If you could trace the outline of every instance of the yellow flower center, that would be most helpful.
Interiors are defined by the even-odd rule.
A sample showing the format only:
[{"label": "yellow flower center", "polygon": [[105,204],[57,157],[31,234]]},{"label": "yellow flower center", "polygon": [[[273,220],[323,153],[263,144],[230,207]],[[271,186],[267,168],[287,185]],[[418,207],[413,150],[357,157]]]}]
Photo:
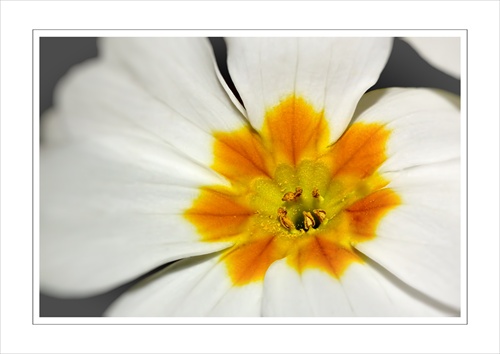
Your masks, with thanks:
[{"label": "yellow flower center", "polygon": [[235,243],[221,257],[234,284],[243,285],[263,279],[268,267],[275,261],[286,257],[288,264],[299,272],[312,268],[319,269],[339,279],[350,263],[363,261],[354,248],[356,244],[376,237],[376,227],[382,217],[391,209],[400,204],[400,198],[394,191],[386,187],[389,182],[376,172],[386,158],[385,147],[390,131],[381,124],[353,123],[335,144],[329,145],[329,126],[322,112],[318,112],[302,98],[291,96],[266,112],[263,130],[258,134],[249,126],[233,132],[215,132],[213,169],[231,181],[231,187],[207,186],[202,188],[199,196],[185,213],[185,217],[194,224],[205,242],[231,241]]}]

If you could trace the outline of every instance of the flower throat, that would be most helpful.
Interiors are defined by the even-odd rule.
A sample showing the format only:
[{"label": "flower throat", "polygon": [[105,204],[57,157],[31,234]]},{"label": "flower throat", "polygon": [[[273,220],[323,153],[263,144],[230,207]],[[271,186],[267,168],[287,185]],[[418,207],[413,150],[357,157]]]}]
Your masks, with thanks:
[{"label": "flower throat", "polygon": [[382,125],[353,123],[337,142],[330,144],[330,129],[323,113],[315,110],[306,100],[292,95],[267,111],[262,129],[258,133],[248,125],[236,131],[215,133],[213,169],[230,181],[230,186],[206,186],[200,189],[200,195],[185,213],[185,217],[196,227],[204,242],[231,242],[235,244],[222,253],[220,260],[226,264],[230,277],[235,285],[243,285],[255,281],[262,281],[269,266],[275,261],[286,257],[288,265],[300,272],[313,267],[339,278],[352,262],[364,262],[354,250],[354,245],[374,238],[379,221],[388,211],[400,204],[400,197],[387,186],[389,182],[376,171],[386,158],[385,147],[390,131]]}]

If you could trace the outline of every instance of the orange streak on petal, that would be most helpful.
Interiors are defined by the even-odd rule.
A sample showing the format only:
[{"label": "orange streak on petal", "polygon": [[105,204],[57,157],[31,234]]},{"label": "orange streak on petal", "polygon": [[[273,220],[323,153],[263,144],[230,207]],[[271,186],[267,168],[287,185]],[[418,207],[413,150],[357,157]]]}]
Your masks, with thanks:
[{"label": "orange streak on petal", "polygon": [[329,240],[328,235],[324,234],[302,240],[298,246],[297,251],[291,254],[288,259],[289,263],[300,273],[307,269],[319,269],[327,273],[336,278],[340,278],[343,273],[352,262],[363,262],[350,248],[346,248],[333,241]]},{"label": "orange streak on petal", "polygon": [[315,111],[311,104],[307,103],[304,99],[292,95],[287,98],[266,112],[266,118],[262,133],[269,145],[269,149],[274,153],[279,163],[288,163],[295,166],[303,159],[316,159],[320,152],[328,146],[329,140],[329,133],[328,124],[322,113]]},{"label": "orange streak on petal", "polygon": [[392,189],[381,189],[359,200],[344,210],[348,218],[352,235],[351,240],[354,242],[360,242],[370,240],[376,236],[376,228],[383,216],[393,208],[401,204],[401,199]]},{"label": "orange streak on petal", "polygon": [[268,236],[252,239],[247,243],[240,244],[229,250],[223,257],[226,262],[229,274],[234,284],[240,286],[255,281],[263,280],[266,272],[270,265],[275,261],[282,258],[287,254],[283,244],[276,240],[276,237]]},{"label": "orange streak on petal", "polygon": [[247,126],[235,132],[218,132],[214,134],[216,140],[214,146],[214,155],[216,158],[212,168],[227,178],[232,181],[250,180],[257,177],[271,177],[270,170],[273,167],[269,160],[269,154],[265,149],[259,136],[248,128]]},{"label": "orange streak on petal", "polygon": [[237,197],[221,188],[217,190],[212,188],[210,189],[203,189],[200,195],[191,208],[185,212],[184,216],[197,227],[198,232],[202,235],[204,241],[229,241],[233,237],[246,232],[246,226],[249,219],[254,213],[252,210],[238,202]]},{"label": "orange streak on petal", "polygon": [[351,175],[361,179],[373,174],[386,159],[386,143],[391,132],[382,125],[375,123],[371,124],[355,123],[347,129],[343,136],[332,146],[331,150],[325,157],[330,163],[332,167],[332,175],[338,177],[345,175]]}]

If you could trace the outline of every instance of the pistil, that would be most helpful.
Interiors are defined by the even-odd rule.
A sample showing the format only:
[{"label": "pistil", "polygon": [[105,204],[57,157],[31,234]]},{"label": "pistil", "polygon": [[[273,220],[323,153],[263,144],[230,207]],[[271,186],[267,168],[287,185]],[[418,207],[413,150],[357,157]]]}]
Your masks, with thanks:
[{"label": "pistil", "polygon": [[[293,203],[289,205],[294,215],[298,212],[301,212],[303,218],[299,220],[296,216],[292,219],[288,216],[288,212],[285,207],[279,207],[277,212],[280,223],[283,227],[289,231],[297,230],[302,232],[306,232],[312,229],[318,228],[322,224],[326,224],[328,221],[326,211],[322,209],[318,209],[308,210],[307,201],[300,198],[304,190],[299,186],[295,188],[295,192],[288,192],[283,195],[282,200],[287,203]],[[312,196],[319,202],[323,201],[323,199],[319,193],[318,188],[314,187],[312,191]]]}]

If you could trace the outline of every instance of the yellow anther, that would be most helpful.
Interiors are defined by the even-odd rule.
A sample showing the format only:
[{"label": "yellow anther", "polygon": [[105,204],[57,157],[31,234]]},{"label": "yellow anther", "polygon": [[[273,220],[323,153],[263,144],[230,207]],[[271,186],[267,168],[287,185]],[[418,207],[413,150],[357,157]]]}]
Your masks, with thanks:
[{"label": "yellow anther", "polygon": [[293,192],[288,192],[283,196],[282,201],[288,201],[286,202],[293,201],[295,200],[295,193]]},{"label": "yellow anther", "polygon": [[288,202],[292,201],[296,201],[301,195],[303,191],[304,190],[300,187],[296,187],[295,192],[288,192],[283,196],[282,201],[286,201]]},{"label": "yellow anther", "polygon": [[321,224],[326,218],[326,211],[321,209],[314,209],[313,212],[318,218]]},{"label": "yellow anther", "polygon": [[303,211],[304,221],[304,228],[306,231],[315,226],[315,221],[313,217],[310,212]]},{"label": "yellow anther", "polygon": [[294,224],[286,215],[287,215],[287,211],[283,208],[279,207],[281,208],[278,208],[278,215],[281,225],[288,230],[293,230],[295,229],[295,225]]},{"label": "yellow anther", "polygon": [[314,187],[316,188],[313,188],[312,192],[312,196],[316,199],[321,203],[325,200],[324,199],[320,194],[318,188]]}]

